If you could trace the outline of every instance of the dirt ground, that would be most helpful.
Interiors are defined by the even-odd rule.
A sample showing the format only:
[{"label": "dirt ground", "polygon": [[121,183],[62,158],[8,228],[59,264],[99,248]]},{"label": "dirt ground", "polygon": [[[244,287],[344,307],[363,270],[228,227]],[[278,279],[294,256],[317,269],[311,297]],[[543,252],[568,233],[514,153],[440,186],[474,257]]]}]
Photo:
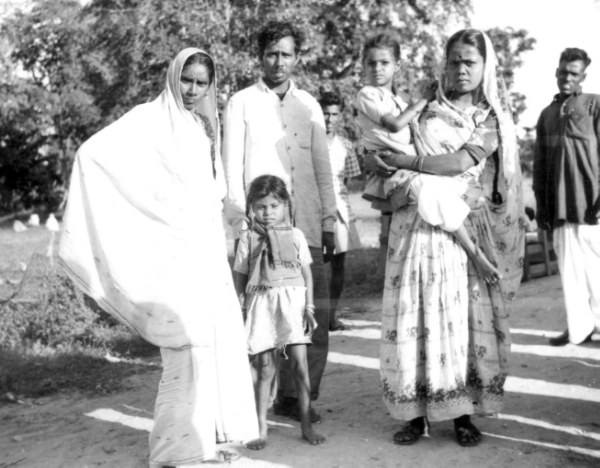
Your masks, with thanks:
[{"label": "dirt ground", "polygon": [[[600,334],[585,345],[554,348],[547,345],[547,337],[562,331],[566,324],[559,277],[555,275],[523,283],[512,309],[511,323],[513,347],[511,374],[507,382],[504,412],[494,417],[475,417],[474,422],[485,433],[483,442],[475,448],[460,448],[455,441],[451,422],[433,424],[429,435],[414,445],[402,447],[392,444],[392,435],[401,424],[390,418],[382,401],[378,367],[378,354],[381,300],[377,298],[340,300],[339,311],[349,330],[331,334],[330,356],[316,408],[324,419],[316,428],[328,438],[325,445],[313,447],[301,441],[299,423],[272,414],[269,444],[263,451],[253,452],[236,445],[243,458],[231,465],[237,467],[397,467],[401,466],[520,467],[600,466]],[[0,403],[0,467],[148,467],[148,435],[160,372],[158,365],[156,371],[131,377],[126,383],[128,390],[115,395],[88,398],[78,395],[52,397],[22,404]],[[372,242],[377,232],[366,235]]]}]

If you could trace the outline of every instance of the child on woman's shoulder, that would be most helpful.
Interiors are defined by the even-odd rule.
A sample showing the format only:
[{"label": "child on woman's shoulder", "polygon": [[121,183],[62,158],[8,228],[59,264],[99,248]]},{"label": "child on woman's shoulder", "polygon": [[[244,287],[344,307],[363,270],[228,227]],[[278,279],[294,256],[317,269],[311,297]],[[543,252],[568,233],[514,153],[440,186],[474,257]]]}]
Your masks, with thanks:
[{"label": "child on woman's shoulder", "polygon": [[293,365],[301,417],[302,437],[313,445],[324,443],[325,437],[314,432],[310,418],[310,388],[306,349],[311,342],[310,336],[315,328],[312,276],[310,266],[312,260],[306,239],[300,230],[290,225],[291,198],[282,179],[275,176],[267,175],[256,178],[251,184],[247,198],[248,215],[252,226],[241,234],[234,264],[234,279],[236,290],[245,311],[245,324],[248,348],[253,374],[260,438],[247,443],[247,448],[259,450],[265,447],[267,438],[267,412],[272,382],[277,374],[279,355],[288,353]]},{"label": "child on woman's shoulder", "polygon": [[[362,142],[366,152],[385,150],[416,156],[416,149],[412,142],[411,130],[409,125],[435,97],[435,87],[429,87],[422,98],[412,104],[408,93],[394,89],[393,81],[400,68],[400,43],[388,34],[380,34],[368,39],[363,49],[364,67],[368,83],[358,93],[354,104],[358,112],[357,123],[362,131]],[[378,176],[372,176],[367,185],[363,197],[373,203],[373,207],[385,211],[391,211],[399,206],[392,207],[387,200],[388,187],[384,187],[386,180]],[[395,180],[396,187],[402,183],[405,200],[408,195],[408,188],[413,172],[403,171],[404,178],[400,181]]]}]

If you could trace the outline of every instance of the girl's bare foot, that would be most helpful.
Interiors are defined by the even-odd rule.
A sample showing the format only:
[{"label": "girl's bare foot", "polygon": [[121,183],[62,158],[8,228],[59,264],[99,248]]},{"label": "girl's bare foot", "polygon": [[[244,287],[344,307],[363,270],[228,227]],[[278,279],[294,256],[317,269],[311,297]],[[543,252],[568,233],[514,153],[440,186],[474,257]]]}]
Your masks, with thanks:
[{"label": "girl's bare foot", "polygon": [[261,437],[259,438],[246,443],[245,445],[248,449],[255,450],[261,450],[265,447],[267,442],[267,437],[263,438]]},{"label": "girl's bare foot", "polygon": [[267,442],[267,433],[268,427],[265,420],[265,423],[259,422],[259,438],[249,441],[245,445],[248,449],[255,450],[262,450],[266,446]]},{"label": "girl's bare foot", "polygon": [[479,273],[484,280],[489,284],[495,284],[499,280],[503,278],[500,272],[487,258],[483,252],[479,247],[476,247],[475,255],[472,256],[472,259]]},{"label": "girl's bare foot", "polygon": [[318,445],[324,443],[326,440],[325,436],[323,436],[315,432],[312,428],[312,426],[307,427],[302,427],[302,435],[303,439],[307,440],[311,445]]}]

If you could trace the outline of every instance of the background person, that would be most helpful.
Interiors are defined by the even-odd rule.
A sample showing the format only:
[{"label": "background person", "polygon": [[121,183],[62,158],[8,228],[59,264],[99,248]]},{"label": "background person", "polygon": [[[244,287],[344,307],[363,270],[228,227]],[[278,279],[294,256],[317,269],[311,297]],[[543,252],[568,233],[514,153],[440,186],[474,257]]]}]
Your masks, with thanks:
[{"label": "background person", "polygon": [[188,48],[178,53],[167,71],[166,88],[156,100],[138,106],[88,140],[78,151],[72,175],[59,257],[70,278],[105,310],[135,329],[143,338],[160,347],[163,367],[154,414],[154,426],[149,438],[151,467],[182,465],[190,466],[208,461],[222,462],[236,458],[237,454],[217,448],[217,442],[258,438],[258,429],[242,319],[229,268],[221,214],[226,188],[218,150],[218,125],[215,94],[216,84],[214,60],[200,49]]},{"label": "background person", "polygon": [[319,100],[325,120],[326,129],[330,160],[332,168],[334,189],[336,197],[337,211],[337,221],[335,225],[335,253],[330,258],[331,269],[329,331],[345,330],[344,324],[338,320],[336,314],[338,301],[343,290],[345,277],[345,252],[362,248],[360,239],[356,225],[356,219],[350,205],[346,184],[349,179],[360,176],[361,172],[358,160],[353,145],[348,139],[338,135],[337,131],[341,120],[344,107],[342,99],[338,94],[331,92],[325,92]]},{"label": "background person", "polygon": [[[294,209],[292,224],[301,230],[307,240],[313,261],[311,268],[314,282],[315,316],[318,326],[312,337],[312,346],[307,349],[312,399],[317,400],[322,376],[327,362],[329,310],[328,285],[323,257],[323,246],[328,257],[335,250],[334,231],[336,204],[323,117],[319,104],[310,94],[295,87],[291,77],[300,57],[299,52],[304,39],[304,35],[289,22],[270,22],[258,33],[258,48],[263,67],[263,77],[255,84],[231,96],[225,111],[225,126],[223,155],[228,187],[226,216],[233,228],[235,239],[239,238],[240,231],[248,228],[246,190],[253,179],[266,174],[278,176],[284,181],[292,198]],[[285,361],[280,368],[278,394],[274,409],[276,414],[290,416],[300,421],[293,374]],[[313,423],[321,417],[311,408]]]},{"label": "background person", "polygon": [[566,48],[561,55],[555,75],[559,91],[550,105],[543,110],[538,121],[534,161],[533,188],[536,198],[538,227],[553,232],[553,244],[557,257],[565,299],[568,328],[563,334],[548,341],[552,346],[561,346],[570,343],[579,344],[590,340],[595,330],[600,330],[600,289],[597,282],[600,277],[600,227],[598,223],[600,208],[600,95],[583,93],[581,85],[586,77],[586,70],[591,61],[586,52],[576,48]]}]

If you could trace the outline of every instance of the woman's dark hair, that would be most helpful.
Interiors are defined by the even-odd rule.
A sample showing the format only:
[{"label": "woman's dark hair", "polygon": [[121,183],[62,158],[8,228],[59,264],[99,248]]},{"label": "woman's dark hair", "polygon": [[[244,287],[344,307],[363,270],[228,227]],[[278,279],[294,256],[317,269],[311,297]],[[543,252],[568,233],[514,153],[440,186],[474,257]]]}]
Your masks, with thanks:
[{"label": "woman's dark hair", "polygon": [[209,75],[209,85],[213,83],[215,74],[215,70],[213,60],[206,54],[201,52],[197,52],[189,57],[185,62],[183,66],[182,70],[189,66],[194,64],[198,64],[202,65],[206,67]]},{"label": "woman's dark hair", "polygon": [[292,204],[290,195],[287,190],[285,182],[279,177],[272,175],[264,175],[256,178],[252,181],[249,188],[246,202],[247,206],[247,215],[249,214],[252,204],[257,201],[270,195],[282,202],[288,204],[290,219],[292,218]]},{"label": "woman's dark hair", "polygon": [[338,106],[340,111],[344,109],[344,103],[341,97],[335,92],[327,91],[322,94],[318,102],[322,108],[330,106]]},{"label": "woman's dark hair", "polygon": [[364,45],[363,50],[363,61],[366,57],[368,50],[373,48],[380,49],[390,49],[396,61],[399,61],[401,58],[401,51],[400,42],[394,37],[388,34],[384,33],[380,33],[367,39]]},{"label": "woman's dark hair", "polygon": [[285,37],[292,37],[294,41],[294,49],[297,56],[301,49],[305,39],[304,33],[289,22],[271,21],[260,30],[258,34],[258,48],[259,56],[262,57],[266,48],[273,42],[276,42]]},{"label": "woman's dark hair", "polygon": [[564,61],[571,62],[580,60],[584,63],[584,67],[587,68],[591,64],[591,60],[588,55],[584,50],[577,48],[566,48],[561,54],[560,58],[559,63]]},{"label": "woman's dark hair", "polygon": [[479,30],[473,29],[463,29],[453,34],[447,42],[445,51],[447,56],[454,45],[461,44],[472,46],[476,48],[486,62],[486,48],[484,35]]}]

